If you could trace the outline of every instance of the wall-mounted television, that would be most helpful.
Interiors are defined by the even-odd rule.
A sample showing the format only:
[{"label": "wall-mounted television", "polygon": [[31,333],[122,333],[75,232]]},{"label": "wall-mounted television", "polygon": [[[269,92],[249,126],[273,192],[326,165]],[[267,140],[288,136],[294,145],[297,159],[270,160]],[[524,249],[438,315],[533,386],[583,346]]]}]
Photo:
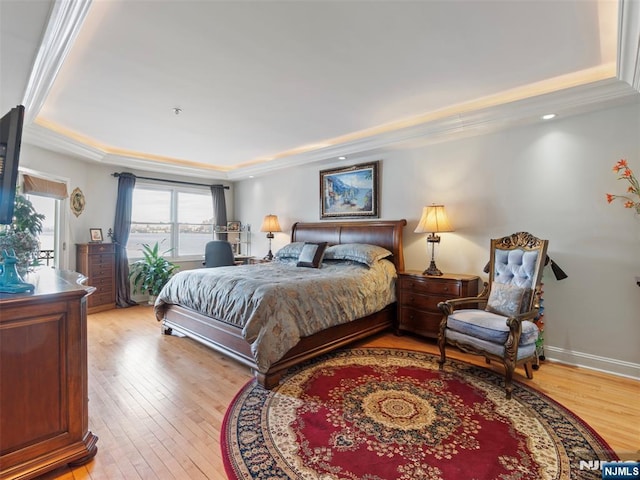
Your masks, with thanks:
[{"label": "wall-mounted television", "polygon": [[24,106],[19,105],[3,116],[0,122],[0,224],[11,224],[13,215],[17,181],[23,122],[24,118]]}]

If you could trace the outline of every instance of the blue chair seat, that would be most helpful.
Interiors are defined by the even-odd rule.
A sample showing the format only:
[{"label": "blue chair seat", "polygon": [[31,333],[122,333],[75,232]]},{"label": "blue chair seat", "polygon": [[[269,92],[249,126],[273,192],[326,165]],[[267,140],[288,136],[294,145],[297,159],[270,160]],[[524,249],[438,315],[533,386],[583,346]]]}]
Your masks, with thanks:
[{"label": "blue chair seat", "polygon": [[[483,310],[467,309],[461,309],[453,312],[448,318],[447,325],[447,329],[454,331],[493,343],[504,345],[509,335],[509,328],[506,322],[507,317]],[[531,344],[535,344],[539,334],[538,328],[532,321],[522,321],[522,330],[519,345],[520,347]]]}]

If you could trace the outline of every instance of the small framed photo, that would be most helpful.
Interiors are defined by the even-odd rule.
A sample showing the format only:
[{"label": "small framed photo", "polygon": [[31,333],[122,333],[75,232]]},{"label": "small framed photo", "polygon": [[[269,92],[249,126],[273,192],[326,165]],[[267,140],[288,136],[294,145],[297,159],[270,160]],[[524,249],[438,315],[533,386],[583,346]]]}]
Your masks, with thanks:
[{"label": "small framed photo", "polygon": [[230,232],[239,232],[241,227],[241,222],[239,221],[228,221],[227,224],[227,231]]},{"label": "small framed photo", "polygon": [[90,238],[92,243],[101,243],[103,242],[103,238],[102,229],[100,228],[90,228]]}]

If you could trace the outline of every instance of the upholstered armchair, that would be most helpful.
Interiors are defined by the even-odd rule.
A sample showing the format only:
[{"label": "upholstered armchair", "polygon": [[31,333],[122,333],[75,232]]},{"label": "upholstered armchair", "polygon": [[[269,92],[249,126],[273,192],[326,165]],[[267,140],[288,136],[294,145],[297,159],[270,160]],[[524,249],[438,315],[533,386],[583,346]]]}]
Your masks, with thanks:
[{"label": "upholstered armchair", "polygon": [[517,365],[523,365],[528,379],[534,378],[532,368],[536,359],[536,341],[540,333],[534,321],[538,315],[541,291],[542,271],[545,263],[548,240],[542,240],[525,231],[497,239],[492,239],[489,266],[489,278],[479,296],[475,297],[454,299],[439,303],[438,307],[443,313],[439,331],[440,366],[441,370],[446,360],[446,345],[453,345],[466,352],[484,356],[488,364],[492,358],[504,364],[506,397],[511,398],[513,373]]}]

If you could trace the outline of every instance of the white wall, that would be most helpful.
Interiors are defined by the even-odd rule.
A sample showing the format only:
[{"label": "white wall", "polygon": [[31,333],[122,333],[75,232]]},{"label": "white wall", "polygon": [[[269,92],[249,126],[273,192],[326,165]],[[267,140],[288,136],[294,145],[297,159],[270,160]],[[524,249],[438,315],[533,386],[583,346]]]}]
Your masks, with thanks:
[{"label": "white wall", "polygon": [[267,252],[267,239],[258,230],[264,214],[277,214],[284,232],[275,235],[273,252],[289,241],[290,227],[296,221],[319,221],[319,170],[335,165],[347,165],[369,160],[381,160],[381,219],[408,219],[404,240],[406,268],[423,270],[429,262],[424,235],[413,233],[423,206],[433,203],[444,203],[456,232],[443,234],[436,252],[437,265],[442,271],[479,274],[488,260],[489,239],[524,230],[550,240],[549,256],[569,274],[568,280],[556,281],[550,269],[546,269],[544,286],[546,354],[549,358],[640,377],[640,289],[635,282],[635,276],[640,276],[640,218],[620,204],[606,204],[605,193],[623,193],[629,184],[617,180],[612,168],[617,159],[627,158],[636,173],[640,174],[640,106],[634,105],[512,129],[498,133],[429,145],[405,145],[353,157],[346,161],[298,167],[236,183],[237,218],[254,226],[252,253],[259,256]]}]

